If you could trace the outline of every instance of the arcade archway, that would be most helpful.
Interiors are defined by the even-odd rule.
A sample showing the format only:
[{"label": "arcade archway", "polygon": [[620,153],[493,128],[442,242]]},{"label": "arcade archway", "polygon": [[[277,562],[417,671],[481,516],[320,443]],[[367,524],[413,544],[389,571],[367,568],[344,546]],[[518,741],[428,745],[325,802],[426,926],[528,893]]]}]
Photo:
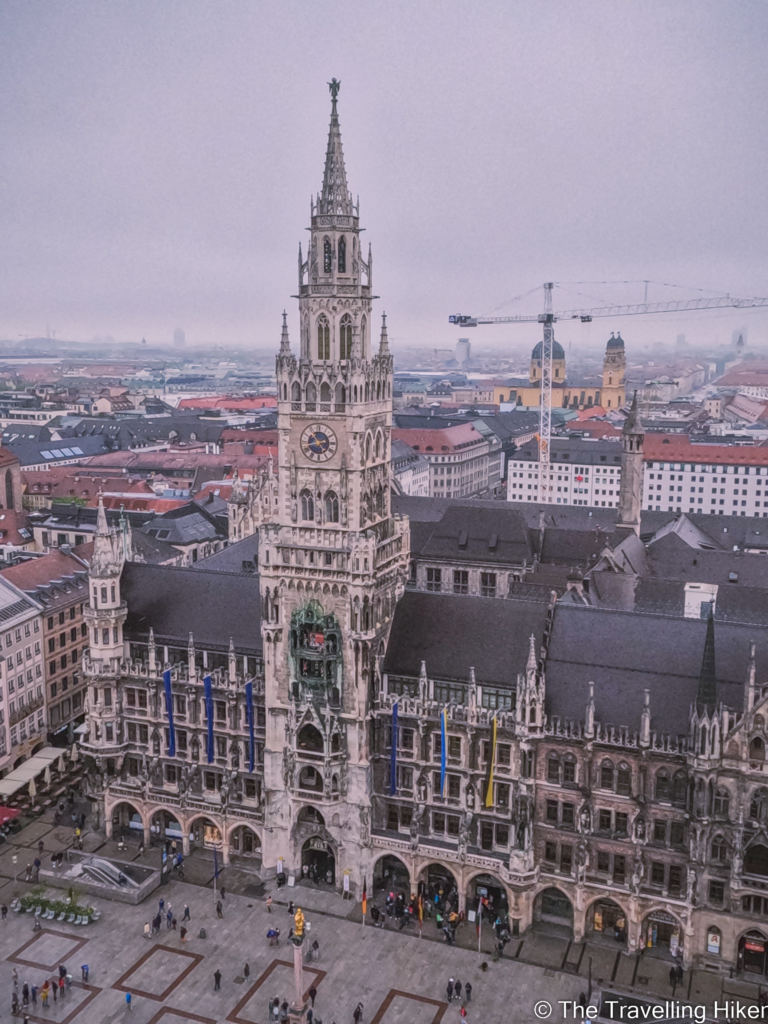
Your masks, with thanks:
[{"label": "arcade archway", "polygon": [[471,879],[467,888],[467,910],[482,911],[483,924],[494,925],[498,919],[501,928],[509,928],[509,909],[507,893],[503,885],[499,879],[489,874],[480,874]]},{"label": "arcade archway", "polygon": [[665,910],[658,909],[650,912],[643,920],[641,936],[641,945],[648,953],[652,951],[663,958],[678,957],[682,949],[683,931],[679,920]]},{"label": "arcade archway", "polygon": [[181,842],[184,834],[182,825],[173,813],[164,809],[160,809],[154,812],[150,820],[150,839],[163,843],[170,842]]},{"label": "arcade archway", "polygon": [[764,934],[756,929],[752,929],[740,937],[738,945],[737,971],[752,975],[765,976],[768,972],[768,940]]},{"label": "arcade archway", "polygon": [[407,867],[401,859],[393,855],[384,855],[375,863],[373,871],[373,887],[374,893],[386,891],[403,892],[408,899],[411,891],[410,874]]},{"label": "arcade archway", "polygon": [[313,836],[306,840],[302,848],[302,874],[304,878],[322,885],[335,887],[336,869],[335,852],[330,844],[319,836]]},{"label": "arcade archway", "polygon": [[217,823],[206,817],[197,817],[190,824],[190,834],[191,840],[195,847],[201,848],[220,849],[222,845],[223,836],[220,828]]},{"label": "arcade archway", "polygon": [[260,836],[255,831],[245,824],[234,828],[230,835],[230,855],[239,856],[249,860],[261,862],[262,853]]},{"label": "arcade archway", "polygon": [[550,887],[539,893],[534,900],[533,917],[534,926],[544,926],[566,930],[572,935],[573,931],[573,906],[569,898],[559,889]]},{"label": "arcade archway", "polygon": [[458,902],[459,892],[456,879],[452,872],[442,864],[434,862],[425,866],[420,873],[419,888],[420,894],[439,910],[458,910]]},{"label": "arcade archway", "polygon": [[112,829],[112,838],[118,841],[123,841],[134,832],[138,832],[143,837],[144,826],[142,816],[135,806],[127,802],[121,802],[114,806],[111,813]]},{"label": "arcade archway", "polygon": [[594,938],[602,937],[614,942],[627,942],[627,917],[622,908],[613,900],[606,898],[600,898],[590,905],[587,911],[586,918],[586,934]]}]

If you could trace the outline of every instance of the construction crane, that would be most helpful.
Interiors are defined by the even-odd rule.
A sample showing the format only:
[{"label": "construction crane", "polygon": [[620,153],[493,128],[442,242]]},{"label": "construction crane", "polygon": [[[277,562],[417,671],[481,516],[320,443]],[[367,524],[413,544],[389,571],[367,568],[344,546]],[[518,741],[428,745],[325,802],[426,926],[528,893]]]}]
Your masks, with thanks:
[{"label": "construction crane", "polygon": [[539,446],[540,493],[542,502],[550,503],[552,490],[550,463],[552,400],[552,359],[554,339],[554,323],[559,320],[576,320],[586,323],[598,318],[673,312],[684,312],[720,308],[752,308],[768,306],[768,298],[737,298],[729,295],[705,298],[654,303],[642,303],[553,312],[552,291],[555,283],[548,282],[544,284],[544,312],[538,315],[526,316],[478,317],[463,315],[451,315],[448,320],[451,324],[462,327],[475,327],[479,325],[517,323],[541,323],[543,328],[540,405]]}]

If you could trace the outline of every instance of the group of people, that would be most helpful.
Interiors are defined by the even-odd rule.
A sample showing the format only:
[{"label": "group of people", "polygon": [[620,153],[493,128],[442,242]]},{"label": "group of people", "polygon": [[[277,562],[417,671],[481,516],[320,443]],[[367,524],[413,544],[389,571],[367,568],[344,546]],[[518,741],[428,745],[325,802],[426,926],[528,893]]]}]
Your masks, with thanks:
[{"label": "group of people", "polygon": [[450,977],[447,983],[446,990],[447,1000],[449,1004],[456,1000],[461,1004],[460,1015],[462,1020],[465,1020],[467,1016],[466,1004],[471,1001],[472,989],[471,983],[467,982],[463,987],[464,998],[462,1002],[462,984],[460,980]]},{"label": "group of people", "polygon": [[[19,979],[17,967],[13,968],[13,986],[11,1008],[13,1016],[17,1016],[31,1004],[36,1007],[39,997],[42,1007],[47,1007],[52,993],[54,1002],[60,998],[64,998],[72,983],[72,977],[67,971],[66,965],[61,964],[58,969],[58,977],[45,978],[41,985],[33,984],[24,981],[21,987],[21,998],[19,998]],[[89,970],[88,965],[83,965],[81,969],[83,981],[87,983]]]}]

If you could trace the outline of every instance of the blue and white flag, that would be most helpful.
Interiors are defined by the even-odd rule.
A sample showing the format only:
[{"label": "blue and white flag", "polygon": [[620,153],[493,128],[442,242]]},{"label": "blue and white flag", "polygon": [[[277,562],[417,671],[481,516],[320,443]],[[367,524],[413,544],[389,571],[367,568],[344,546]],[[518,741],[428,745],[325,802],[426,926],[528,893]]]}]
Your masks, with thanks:
[{"label": "blue and white flag", "polygon": [[249,772],[253,772],[255,759],[254,726],[253,687],[252,681],[248,681],[245,687],[247,717],[249,733]]},{"label": "blue and white flag", "polygon": [[167,670],[163,673],[166,707],[169,733],[168,754],[171,757],[175,757],[176,751],[175,732],[173,716],[173,696],[171,686],[171,671]]},{"label": "blue and white flag", "polygon": [[206,711],[207,727],[207,764],[213,763],[214,757],[213,709],[212,682],[210,674],[204,677],[204,691]]}]

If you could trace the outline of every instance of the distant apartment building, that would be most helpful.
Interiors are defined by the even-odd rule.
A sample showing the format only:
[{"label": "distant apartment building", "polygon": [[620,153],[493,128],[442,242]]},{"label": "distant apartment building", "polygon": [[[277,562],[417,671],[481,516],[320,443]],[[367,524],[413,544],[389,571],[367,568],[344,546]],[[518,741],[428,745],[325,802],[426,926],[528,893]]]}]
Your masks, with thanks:
[{"label": "distant apartment building", "polygon": [[429,497],[489,497],[500,493],[503,468],[502,441],[490,431],[485,436],[471,424],[462,424],[441,429],[407,428],[393,430],[393,440],[403,442],[416,453],[423,455],[429,465]]},{"label": "distant apartment building", "polygon": [[0,772],[27,758],[39,746],[44,744],[47,734],[46,725],[42,615],[42,606],[9,581],[0,577],[0,613],[2,653],[0,657]]},{"label": "distant apartment building", "polygon": [[426,458],[402,441],[392,441],[392,458],[393,480],[396,487],[402,494],[416,497],[429,496],[430,465]]},{"label": "distant apartment building", "polygon": [[[760,517],[768,517],[768,448],[736,445],[692,443],[682,435],[645,434],[643,447],[644,469],[642,509],[646,510]],[[553,438],[550,465],[552,477],[549,504],[614,508],[618,506],[621,477],[621,445],[613,441]],[[532,441],[519,449],[510,459],[508,468],[507,497],[512,502],[543,502],[537,441]]]},{"label": "distant apartment building", "polygon": [[42,610],[45,691],[47,707],[46,721],[49,732],[55,734],[69,731],[68,741],[72,741],[72,729],[84,719],[83,681],[79,671],[83,653],[88,643],[87,627],[83,617],[84,606],[88,599],[88,562],[93,544],[82,545],[75,554],[67,546],[42,557],[24,562],[3,571],[2,577],[39,604]]}]

